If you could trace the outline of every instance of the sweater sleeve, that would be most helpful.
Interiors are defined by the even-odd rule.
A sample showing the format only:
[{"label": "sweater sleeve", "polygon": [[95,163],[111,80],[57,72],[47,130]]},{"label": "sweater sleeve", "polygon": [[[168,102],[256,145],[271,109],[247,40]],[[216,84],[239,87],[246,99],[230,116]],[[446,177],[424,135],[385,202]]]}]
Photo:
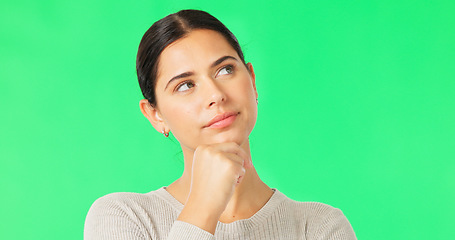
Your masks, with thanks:
[{"label": "sweater sleeve", "polygon": [[96,200],[91,207],[86,217],[84,232],[84,240],[118,240],[122,239],[127,240],[151,240],[144,228],[141,226],[140,222],[131,217],[134,216],[134,212],[125,207],[125,204],[105,196]]},{"label": "sweater sleeve", "polygon": [[157,226],[148,229],[146,225],[156,225],[149,217],[149,223],[144,223],[139,217],[141,214],[136,211],[128,204],[121,200],[117,199],[113,195],[100,198],[94,202],[89,211],[86,218],[84,230],[84,240],[151,240],[164,239],[164,236],[167,235],[167,240],[187,239],[214,240],[214,236],[210,233],[188,223],[180,221],[175,221],[170,229],[169,234],[155,232]]},{"label": "sweater sleeve", "polygon": [[319,226],[315,234],[315,239],[320,240],[355,240],[357,239],[352,227],[348,220],[344,215],[341,210],[336,208],[332,208],[329,212],[320,219]]}]

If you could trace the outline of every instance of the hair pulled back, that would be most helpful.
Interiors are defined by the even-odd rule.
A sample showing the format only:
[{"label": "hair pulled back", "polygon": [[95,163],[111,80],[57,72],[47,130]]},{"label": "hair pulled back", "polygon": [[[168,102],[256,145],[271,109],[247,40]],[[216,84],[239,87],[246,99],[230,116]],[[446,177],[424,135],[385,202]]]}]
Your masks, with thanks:
[{"label": "hair pulled back", "polygon": [[244,64],[245,63],[243,54],[237,39],[227,27],[217,19],[208,13],[200,10],[182,10],[176,13],[171,14],[154,23],[146,32],[142,38],[139,47],[136,62],[136,67],[139,84],[143,95],[154,108],[157,103],[155,93],[156,80],[159,57],[162,52],[168,45],[181,38],[193,30],[200,29],[207,29],[216,31],[224,36],[224,37],[237,53]]}]

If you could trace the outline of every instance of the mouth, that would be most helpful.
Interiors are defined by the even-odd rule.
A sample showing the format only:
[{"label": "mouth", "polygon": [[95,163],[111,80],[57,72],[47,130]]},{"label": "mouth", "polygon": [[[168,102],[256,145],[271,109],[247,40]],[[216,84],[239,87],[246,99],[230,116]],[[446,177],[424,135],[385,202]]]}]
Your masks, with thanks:
[{"label": "mouth", "polygon": [[218,114],[211,119],[204,128],[213,128],[217,129],[224,128],[229,126],[234,122],[236,118],[239,113],[237,112],[225,112],[227,113]]}]

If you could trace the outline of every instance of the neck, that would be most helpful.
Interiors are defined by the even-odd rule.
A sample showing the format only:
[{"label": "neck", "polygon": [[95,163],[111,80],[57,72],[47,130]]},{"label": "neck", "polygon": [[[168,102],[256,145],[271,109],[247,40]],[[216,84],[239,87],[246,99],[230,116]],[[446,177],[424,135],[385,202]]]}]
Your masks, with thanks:
[{"label": "neck", "polygon": [[[219,221],[226,223],[232,222],[237,220],[249,218],[262,208],[274,192],[259,178],[254,166],[247,169],[244,178],[240,184],[236,186],[233,195],[227,205],[225,210],[222,214]],[[167,187],[167,191],[174,196],[177,200],[183,204],[185,203],[190,191],[191,182],[192,164],[194,152],[185,148],[183,151],[185,162],[185,167],[182,176],[173,183]],[[251,156],[248,140],[246,143],[241,145],[247,154]]]},{"label": "neck", "polygon": [[234,193],[220,218],[220,221],[226,223],[232,222],[237,220],[250,218],[252,216],[264,206],[271,196],[273,192],[265,183],[261,181],[254,167],[247,170],[243,180],[239,185],[235,188]]}]

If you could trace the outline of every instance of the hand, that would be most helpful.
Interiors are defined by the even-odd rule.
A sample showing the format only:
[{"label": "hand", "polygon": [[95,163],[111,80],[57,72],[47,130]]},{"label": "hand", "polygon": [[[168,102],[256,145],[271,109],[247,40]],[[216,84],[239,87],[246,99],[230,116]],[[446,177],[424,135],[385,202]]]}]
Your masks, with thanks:
[{"label": "hand", "polygon": [[235,187],[241,182],[246,171],[245,169],[252,166],[250,157],[238,144],[231,142],[211,145],[202,145],[197,148],[194,153],[192,167],[192,175],[190,192],[184,208],[178,219],[190,223],[210,232],[214,233],[215,228],[218,220],[228,203],[234,192]]},{"label": "hand", "polygon": [[251,163],[250,158],[242,148],[235,143],[231,142],[232,143],[225,143],[199,146],[194,153],[192,168],[192,180],[189,198],[194,197],[201,198],[209,200],[207,207],[213,206],[221,214],[229,201],[234,191],[236,185],[241,182],[245,173],[245,164],[247,168]]}]

